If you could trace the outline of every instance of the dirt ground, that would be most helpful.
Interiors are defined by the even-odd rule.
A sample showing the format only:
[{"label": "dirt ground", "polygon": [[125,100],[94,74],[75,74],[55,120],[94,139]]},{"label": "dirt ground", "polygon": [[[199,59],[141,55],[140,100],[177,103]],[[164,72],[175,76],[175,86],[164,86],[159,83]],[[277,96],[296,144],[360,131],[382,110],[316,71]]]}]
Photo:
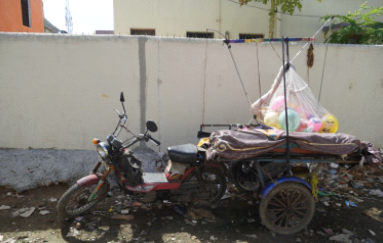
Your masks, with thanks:
[{"label": "dirt ground", "polygon": [[[129,208],[129,214],[134,215],[135,219],[131,221],[111,219],[111,214],[109,210],[112,205],[116,212],[126,199],[122,192],[114,191],[113,197],[105,199],[95,208],[93,212],[84,216],[80,221],[81,229],[76,231],[77,220],[66,222],[61,227],[57,220],[56,208],[57,200],[69,188],[68,185],[42,187],[19,194],[4,188],[0,188],[0,206],[7,205],[12,209],[0,210],[0,242],[108,242],[146,242],[151,243],[174,242],[178,243],[199,242],[258,242],[262,243],[271,242],[335,242],[330,240],[331,234],[327,233],[328,229],[332,229],[333,235],[341,233],[343,228],[353,232],[350,242],[383,242],[383,223],[366,215],[364,211],[373,207],[383,209],[382,198],[371,196],[359,189],[358,198],[364,202],[356,202],[358,208],[346,207],[344,201],[351,197],[346,192],[344,197],[332,196],[328,199],[329,206],[325,206],[323,202],[326,198],[320,197],[320,201],[316,203],[316,211],[312,221],[305,230],[294,235],[280,235],[270,232],[261,222],[258,211],[258,199],[248,200],[243,200],[236,198],[229,198],[221,200],[216,209],[208,209],[213,215],[208,214],[202,219],[192,221],[179,214],[169,206],[164,205],[161,210],[157,207],[135,206]],[[33,214],[25,219],[19,216],[12,217],[12,213],[24,207],[37,207]],[[51,213],[44,215],[39,215],[42,210],[47,210]],[[341,206],[335,205],[340,202]]]}]

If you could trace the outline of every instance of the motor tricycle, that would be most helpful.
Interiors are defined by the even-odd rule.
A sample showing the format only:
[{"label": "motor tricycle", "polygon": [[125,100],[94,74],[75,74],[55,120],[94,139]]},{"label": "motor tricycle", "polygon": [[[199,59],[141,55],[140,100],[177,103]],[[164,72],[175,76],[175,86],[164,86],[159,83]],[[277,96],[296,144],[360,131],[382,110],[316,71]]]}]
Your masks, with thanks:
[{"label": "motor tricycle", "polygon": [[227,177],[237,190],[253,197],[256,196],[260,198],[259,214],[264,225],[272,231],[281,234],[294,234],[304,229],[312,220],[315,210],[315,202],[320,189],[318,185],[319,181],[319,173],[324,164],[348,164],[348,166],[361,166],[366,160],[377,160],[379,164],[382,158],[368,142],[361,142],[353,136],[341,133],[335,134],[323,134],[290,132],[290,150],[287,149],[286,132],[268,127],[259,125],[238,126],[232,130],[233,125],[217,125],[221,126],[229,126],[229,129],[215,131],[210,134],[202,131],[202,127],[213,126],[218,126],[213,124],[202,124],[198,137],[210,137],[204,141],[205,154],[207,163],[215,161],[228,165]]},{"label": "motor tricycle", "polygon": [[[117,138],[122,129],[132,133],[125,125],[127,118],[124,103],[124,96],[121,91],[120,99],[123,109],[122,113],[115,109],[120,119],[115,130],[106,138],[106,142],[102,142],[98,139],[92,139],[100,156],[100,160],[90,174],[80,179],[70,188],[64,194],[58,202],[57,210],[60,218],[73,218],[89,211],[101,200],[107,196],[110,189],[109,175],[113,170],[114,178],[118,185],[132,200],[144,203],[155,203],[160,204],[165,200],[175,203],[180,202],[196,205],[213,205],[222,197],[226,190],[226,179],[223,173],[225,167],[219,163],[213,163],[205,164],[205,159],[198,147],[192,144],[187,144],[168,147],[167,152],[170,159],[164,172],[146,172],[142,170],[142,163],[129,148],[138,142],[146,142],[150,141],[159,146],[160,142],[152,137],[149,132],[155,133],[158,128],[154,121],[148,120],[146,124],[148,130],[143,134],[135,135],[130,139],[123,141]],[[103,164],[106,170],[102,173],[97,172]]]}]

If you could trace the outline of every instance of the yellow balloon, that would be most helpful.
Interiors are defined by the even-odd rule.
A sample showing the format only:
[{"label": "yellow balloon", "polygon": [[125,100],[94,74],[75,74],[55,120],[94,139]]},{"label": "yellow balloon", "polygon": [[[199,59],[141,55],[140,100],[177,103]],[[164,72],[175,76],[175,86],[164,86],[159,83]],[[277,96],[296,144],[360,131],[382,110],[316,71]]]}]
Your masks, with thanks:
[{"label": "yellow balloon", "polygon": [[336,117],[330,114],[325,114],[322,118],[322,127],[320,131],[322,133],[335,133],[338,129],[339,125],[338,121]]},{"label": "yellow balloon", "polygon": [[265,126],[266,125],[272,127],[274,127],[278,129],[281,129],[281,127],[279,123],[279,114],[276,112],[270,112],[268,113],[267,113],[264,119]]}]

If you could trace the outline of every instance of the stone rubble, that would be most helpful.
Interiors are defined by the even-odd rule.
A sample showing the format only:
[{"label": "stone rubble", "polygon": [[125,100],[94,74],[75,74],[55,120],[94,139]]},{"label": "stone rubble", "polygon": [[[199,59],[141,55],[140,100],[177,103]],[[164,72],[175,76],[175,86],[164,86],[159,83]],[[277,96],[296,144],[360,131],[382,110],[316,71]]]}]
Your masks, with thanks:
[{"label": "stone rubble", "polygon": [[34,207],[32,207],[30,208],[23,213],[18,216],[25,218],[30,217],[35,210],[36,208]]}]

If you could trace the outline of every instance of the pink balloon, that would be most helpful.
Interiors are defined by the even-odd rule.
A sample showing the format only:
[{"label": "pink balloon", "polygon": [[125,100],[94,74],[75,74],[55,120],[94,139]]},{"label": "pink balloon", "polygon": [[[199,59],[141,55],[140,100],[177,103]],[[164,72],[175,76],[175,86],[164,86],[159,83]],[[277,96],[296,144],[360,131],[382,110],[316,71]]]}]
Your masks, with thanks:
[{"label": "pink balloon", "polygon": [[308,123],[307,130],[307,131],[312,132],[316,132],[320,130],[322,126],[322,121],[320,119],[313,117],[313,119],[312,117]]},{"label": "pink balloon", "polygon": [[308,121],[304,119],[301,119],[300,121],[300,125],[297,129],[296,131],[298,132],[302,132],[306,129],[308,125]]},{"label": "pink balloon", "polygon": [[297,105],[294,110],[299,114],[303,113],[304,111],[303,107],[301,105]]},{"label": "pink balloon", "polygon": [[275,98],[274,98],[271,103],[270,106],[272,111],[277,111],[284,103],[284,96],[279,96]]}]

